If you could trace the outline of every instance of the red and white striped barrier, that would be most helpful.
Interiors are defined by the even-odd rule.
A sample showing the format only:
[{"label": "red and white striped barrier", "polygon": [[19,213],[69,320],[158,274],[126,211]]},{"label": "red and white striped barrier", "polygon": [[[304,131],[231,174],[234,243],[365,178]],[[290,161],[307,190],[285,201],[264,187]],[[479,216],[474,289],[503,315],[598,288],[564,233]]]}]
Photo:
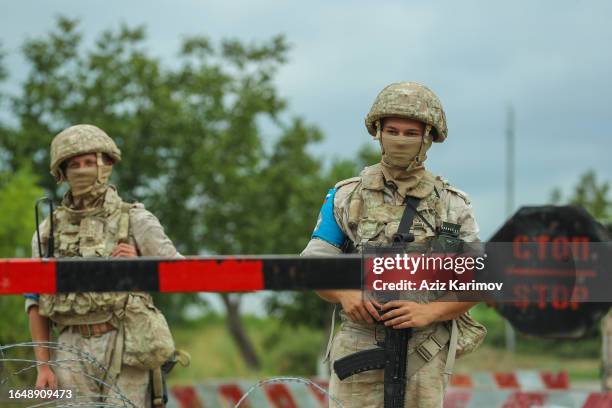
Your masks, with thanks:
[{"label": "red and white striped barrier", "polygon": [[443,408],[560,408],[612,408],[612,393],[608,393],[568,390],[524,391],[496,390],[486,390],[476,389],[472,390],[460,389],[449,389],[446,394]]},{"label": "red and white striped barrier", "polygon": [[530,390],[566,390],[570,388],[569,376],[567,372],[563,371],[557,373],[521,370],[514,372],[492,372],[462,373],[455,373],[451,378],[451,387],[483,389],[512,389],[529,391]]},{"label": "red and white striped barrier", "polygon": [[[596,393],[585,391],[569,390],[569,375],[563,371],[557,373],[529,371],[515,372],[479,372],[471,374],[455,374],[451,380],[451,385],[446,395],[444,408],[525,408],[546,407],[612,408],[612,393]],[[266,383],[253,390],[240,406],[246,408],[319,408],[328,406],[328,397],[314,386],[290,381]],[[167,408],[191,408],[234,407],[240,399],[256,382],[248,379],[230,382],[208,382],[194,386],[176,386],[172,388],[172,397]],[[322,388],[327,389],[327,381],[313,381]]]},{"label": "red and white striped barrier", "polygon": [[[284,383],[273,382],[254,389],[240,406],[242,408],[317,408],[328,407],[327,396],[314,386],[291,382]],[[238,381],[230,383],[207,383],[194,386],[178,386],[172,387],[170,400],[166,408],[218,408],[233,407],[239,402],[241,398],[256,382],[250,381]],[[319,381],[313,381],[326,390],[328,383]]]}]

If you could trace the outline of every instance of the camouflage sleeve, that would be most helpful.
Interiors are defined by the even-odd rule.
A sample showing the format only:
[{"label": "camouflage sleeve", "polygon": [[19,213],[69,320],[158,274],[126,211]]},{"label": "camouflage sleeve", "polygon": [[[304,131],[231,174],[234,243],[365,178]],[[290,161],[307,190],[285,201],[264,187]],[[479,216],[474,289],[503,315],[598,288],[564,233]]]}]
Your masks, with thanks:
[{"label": "camouflage sleeve", "polygon": [[466,205],[464,209],[460,214],[457,222],[461,225],[460,238],[466,242],[480,242],[479,231],[479,227],[477,223],[475,218],[473,209],[471,205]]},{"label": "camouflage sleeve", "polygon": [[140,255],[145,256],[170,257],[182,257],[178,252],[170,239],[166,235],[162,226],[157,218],[150,212],[143,208],[134,208],[130,210],[130,225],[132,237],[133,237]]},{"label": "camouflage sleeve", "polygon": [[480,242],[479,233],[479,227],[476,221],[471,203],[468,195],[462,191],[452,187],[448,189],[447,204],[448,211],[447,216],[447,221],[461,225],[460,234],[460,238],[466,242]]}]

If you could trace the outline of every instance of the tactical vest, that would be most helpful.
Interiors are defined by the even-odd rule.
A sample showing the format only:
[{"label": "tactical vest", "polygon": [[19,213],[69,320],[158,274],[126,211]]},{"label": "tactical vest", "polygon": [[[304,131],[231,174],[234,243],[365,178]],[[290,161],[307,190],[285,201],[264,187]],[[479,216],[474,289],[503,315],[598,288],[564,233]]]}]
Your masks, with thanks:
[{"label": "tactical vest", "polygon": [[[397,232],[406,205],[393,202],[385,203],[385,186],[384,177],[379,164],[364,169],[360,175],[361,182],[353,191],[349,199],[348,224],[354,237],[353,244],[356,252],[362,252],[364,244],[384,245],[391,244],[393,235]],[[432,227],[437,228],[447,219],[439,194],[445,187],[445,183],[441,179],[436,179],[436,187],[431,194],[420,201],[417,209],[420,215],[426,219]],[[415,216],[410,232],[414,234],[415,242],[422,243],[434,237],[436,233],[420,217]],[[410,291],[402,294],[401,298],[405,300],[411,300],[422,303],[430,302],[441,296],[444,292],[432,291]],[[341,181],[336,187],[343,185]],[[395,202],[395,197],[391,200]]]},{"label": "tactical vest", "polygon": [[[56,257],[109,257],[117,244],[121,242],[129,242],[129,210],[140,205],[124,203],[111,185],[105,194],[105,200],[103,206],[99,208],[80,210],[73,210],[64,205],[57,208],[54,212],[55,232],[54,230],[55,252]],[[114,324],[121,318],[128,294],[124,292],[106,292],[102,293],[89,292],[85,293],[71,293],[52,295],[41,295],[39,302],[39,313],[49,318],[61,326],[100,323],[109,321]]]}]

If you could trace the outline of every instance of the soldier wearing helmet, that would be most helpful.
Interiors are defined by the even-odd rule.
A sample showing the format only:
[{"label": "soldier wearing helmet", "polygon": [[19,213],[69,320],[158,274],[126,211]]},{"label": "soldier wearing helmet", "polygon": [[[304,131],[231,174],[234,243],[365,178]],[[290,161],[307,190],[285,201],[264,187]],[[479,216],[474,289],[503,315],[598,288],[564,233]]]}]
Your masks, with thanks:
[{"label": "soldier wearing helmet", "polygon": [[[59,348],[54,356],[50,356],[47,348],[35,348],[37,360],[44,362],[54,359],[58,364],[38,364],[37,388],[73,389],[80,403],[97,402],[117,396],[118,391],[137,407],[162,406],[158,390],[152,390],[150,383],[151,371],[159,375],[159,366],[174,354],[174,344],[163,315],[154,308],[150,295],[138,292],[111,292],[107,293],[75,293],[51,295],[26,294],[26,308],[29,318],[33,341],[44,342],[50,339],[50,324],[57,329]],[[145,209],[142,204],[124,202],[109,181],[113,165],[121,161],[121,152],[111,138],[97,126],[83,124],[70,127],[59,133],[52,141],[50,171],[59,184],[65,181],[70,185],[60,206],[53,212],[55,257],[121,257],[152,256],[171,257],[180,256],[155,216]],[[85,364],[75,357],[70,348],[89,354],[104,366],[104,371],[94,364]],[[50,234],[50,223],[48,218],[40,225],[41,241],[46,245]],[[145,356],[137,345],[152,343],[146,336],[156,335],[156,348],[148,350]],[[39,254],[36,233],[32,240],[33,257],[47,256],[51,254]],[[102,383],[117,385],[111,390],[103,388]],[[80,271],[87,280],[87,271]]]},{"label": "soldier wearing helmet", "polygon": [[[479,241],[479,231],[468,196],[444,179],[429,172],[425,167],[426,155],[433,142],[443,143],[448,133],[444,111],[438,97],[425,86],[412,82],[399,82],[385,87],[376,98],[364,121],[367,129],[381,147],[380,163],[365,168],[359,176],[338,182],[328,193],[320,212],[317,224],[310,240],[302,255],[315,256],[336,255],[348,252],[361,252],[365,244],[391,244],[409,200],[416,203],[416,214],[410,230],[415,242],[426,242],[437,234],[443,222],[460,225],[459,239],[469,242]],[[437,301],[449,294],[439,291],[417,291],[402,293],[400,299],[384,303],[357,290],[335,291],[317,291],[324,300],[341,306],[340,316],[343,321],[335,337],[332,330],[326,356],[332,362],[359,351],[374,348],[377,343],[375,328],[377,322],[396,329],[412,328],[412,336],[408,342],[405,407],[442,407],[444,391],[455,357],[473,350],[482,342],[487,330],[467,314],[474,302]],[[330,393],[347,407],[383,407],[383,370],[364,371],[341,381],[332,369],[330,381]],[[425,348],[429,353],[416,352]]]}]

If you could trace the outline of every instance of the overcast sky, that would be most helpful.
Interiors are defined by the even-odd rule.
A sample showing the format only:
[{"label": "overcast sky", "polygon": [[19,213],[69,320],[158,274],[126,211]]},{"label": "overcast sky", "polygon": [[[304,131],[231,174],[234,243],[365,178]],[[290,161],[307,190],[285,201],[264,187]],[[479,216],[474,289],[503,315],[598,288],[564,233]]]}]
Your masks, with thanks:
[{"label": "overcast sky", "polygon": [[147,25],[149,51],[171,64],[183,35],[205,34],[213,39],[232,37],[247,40],[264,40],[282,32],[292,45],[289,62],[279,72],[277,82],[281,95],[289,101],[290,111],[321,127],[327,139],[314,151],[326,157],[348,157],[370,140],[362,121],[378,91],[391,81],[412,80],[424,83],[440,96],[447,114],[449,130],[447,143],[434,145],[429,154],[428,167],[471,195],[484,240],[490,236],[505,219],[504,135],[506,107],[511,102],[516,109],[516,205],[545,204],[553,187],[560,186],[567,192],[585,170],[594,169],[602,179],[610,179],[610,128],[612,124],[612,53],[609,48],[612,38],[612,1],[523,1],[501,2],[475,1],[282,1],[278,0],[242,1],[85,1],[79,0],[47,1],[22,0],[0,2],[0,36],[11,77],[8,89],[15,90],[25,75],[19,48],[26,36],[39,36],[51,29],[58,14],[79,18],[86,38],[91,40],[102,30],[122,23]]}]

